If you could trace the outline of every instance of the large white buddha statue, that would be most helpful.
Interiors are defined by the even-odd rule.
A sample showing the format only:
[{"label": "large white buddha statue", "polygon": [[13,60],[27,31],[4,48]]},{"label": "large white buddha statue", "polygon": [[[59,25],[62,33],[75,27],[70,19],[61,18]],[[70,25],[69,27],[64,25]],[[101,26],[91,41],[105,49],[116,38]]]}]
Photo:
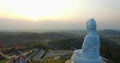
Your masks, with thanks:
[{"label": "large white buddha statue", "polygon": [[97,34],[96,27],[96,23],[94,19],[93,18],[91,19],[87,22],[87,34],[85,38],[84,39],[83,46],[82,44],[82,49],[78,50],[75,50],[73,55],[72,58],[72,62],[75,63],[102,63],[102,58],[100,56],[100,40],[98,35]]}]

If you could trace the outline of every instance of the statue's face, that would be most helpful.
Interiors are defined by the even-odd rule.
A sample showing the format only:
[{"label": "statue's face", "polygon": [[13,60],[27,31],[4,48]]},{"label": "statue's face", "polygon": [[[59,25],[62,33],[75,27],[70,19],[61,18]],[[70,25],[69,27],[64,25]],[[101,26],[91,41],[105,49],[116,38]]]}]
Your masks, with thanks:
[{"label": "statue's face", "polygon": [[96,31],[96,23],[94,19],[90,19],[87,23],[87,28],[88,32],[95,31]]}]

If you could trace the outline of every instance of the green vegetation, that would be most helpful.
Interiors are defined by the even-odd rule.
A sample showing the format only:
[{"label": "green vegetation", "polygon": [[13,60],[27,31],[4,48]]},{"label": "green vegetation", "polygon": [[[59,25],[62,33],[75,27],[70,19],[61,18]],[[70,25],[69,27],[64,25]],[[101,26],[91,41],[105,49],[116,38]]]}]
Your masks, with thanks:
[{"label": "green vegetation", "polygon": [[44,60],[54,60],[54,57],[46,57],[48,58],[44,58]]},{"label": "green vegetation", "polygon": [[116,42],[114,43],[120,44],[120,38],[110,38],[110,40]]},{"label": "green vegetation", "polygon": [[32,63],[40,63],[40,61],[32,61]]},{"label": "green vegetation", "polygon": [[58,59],[56,60],[45,61],[42,61],[42,63],[64,63],[65,61],[65,59]]},{"label": "green vegetation", "polygon": [[[48,42],[52,40],[60,40],[61,38],[64,39],[71,37],[69,36],[74,36],[72,34],[68,33],[57,33],[53,32],[45,33],[34,33],[20,32],[22,33],[18,32],[13,33],[15,32],[5,32],[7,33],[3,32],[0,32],[0,38],[1,42],[5,43],[7,46],[11,47],[12,45],[12,47],[16,45],[22,45],[30,47],[32,42],[32,45],[37,44],[49,45],[48,44]],[[44,44],[43,43],[43,42],[47,42]]]},{"label": "green vegetation", "polygon": [[0,60],[0,63],[5,63],[9,60],[5,59],[4,60]]},{"label": "green vegetation", "polygon": [[[82,31],[69,31],[65,32],[55,32],[41,33],[21,32],[23,33],[19,32],[0,32],[0,44],[1,48],[4,47],[8,48],[11,47],[11,49],[9,49],[2,53],[7,53],[7,54],[9,53],[16,54],[12,52],[14,52],[19,51],[15,49],[16,44],[17,45],[19,46],[21,45],[27,47],[27,49],[30,48],[43,48],[47,50],[48,49],[66,50],[80,49],[82,45],[85,33],[86,32],[82,33],[79,33]],[[120,59],[119,61],[120,55],[120,45],[117,44],[120,42],[119,37],[120,39],[120,32],[112,30],[104,30],[102,31],[98,31],[100,36],[101,36],[101,40],[100,38],[101,44],[101,52],[100,52],[102,56],[114,62],[115,63],[120,63]],[[58,60],[54,60],[59,62],[65,59],[60,59]],[[49,63],[54,63],[54,61],[50,61]],[[18,50],[22,50],[24,49],[20,49]],[[39,61],[35,61],[36,63]]]}]

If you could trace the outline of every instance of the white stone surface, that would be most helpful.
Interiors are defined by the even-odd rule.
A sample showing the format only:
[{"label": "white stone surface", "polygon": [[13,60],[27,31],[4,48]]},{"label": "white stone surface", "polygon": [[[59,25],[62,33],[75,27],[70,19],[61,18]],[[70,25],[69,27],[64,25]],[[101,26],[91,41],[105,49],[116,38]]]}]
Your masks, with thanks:
[{"label": "white stone surface", "polygon": [[82,44],[82,49],[80,50],[75,50],[73,55],[72,58],[71,57],[73,63],[102,63],[102,58],[100,56],[99,50],[100,52],[99,48],[100,50],[100,43],[99,36],[97,34],[96,27],[97,29],[96,24],[96,22],[93,18],[91,19],[87,22],[87,34],[85,38],[84,39],[83,46]]}]

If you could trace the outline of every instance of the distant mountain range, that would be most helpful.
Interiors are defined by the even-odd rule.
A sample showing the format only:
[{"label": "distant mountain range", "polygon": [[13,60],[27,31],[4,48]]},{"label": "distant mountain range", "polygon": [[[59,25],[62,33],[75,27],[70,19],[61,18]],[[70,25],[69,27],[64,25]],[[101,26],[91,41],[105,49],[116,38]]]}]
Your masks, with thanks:
[{"label": "distant mountain range", "polygon": [[[116,37],[120,37],[120,30],[98,30],[98,34],[106,37],[115,36]],[[65,31],[67,32],[77,34],[82,35],[86,35],[87,31],[85,30],[68,30],[70,31]]]},{"label": "distant mountain range", "polygon": [[116,36],[114,35],[119,36],[120,36],[120,31],[118,30],[101,30],[97,32],[104,35],[111,36],[111,35],[114,36],[112,35]]}]

